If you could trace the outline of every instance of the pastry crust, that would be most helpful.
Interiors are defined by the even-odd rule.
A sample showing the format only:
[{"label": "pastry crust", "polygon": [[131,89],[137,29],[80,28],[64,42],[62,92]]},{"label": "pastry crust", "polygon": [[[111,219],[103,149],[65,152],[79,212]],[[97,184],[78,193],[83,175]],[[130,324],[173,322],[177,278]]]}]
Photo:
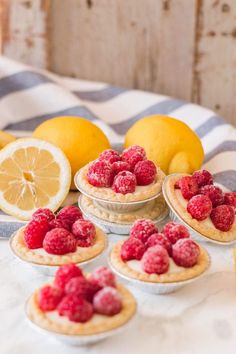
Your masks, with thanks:
[{"label": "pastry crust", "polygon": [[159,283],[170,283],[183,281],[191,279],[196,277],[206,271],[209,266],[210,262],[208,253],[204,248],[200,246],[200,253],[197,264],[190,268],[184,268],[180,267],[181,271],[179,272],[168,272],[160,275],[156,274],[152,274],[144,273],[135,270],[129,266],[128,262],[124,262],[120,257],[121,247],[124,241],[119,241],[112,249],[110,255],[110,259],[111,263],[117,270],[120,273],[131,278],[146,282]]},{"label": "pastry crust", "polygon": [[161,192],[162,185],[165,175],[161,170],[161,169],[157,167],[157,174],[155,182],[147,186],[137,186],[134,193],[128,193],[124,195],[120,193],[115,193],[111,188],[107,188],[101,187],[101,188],[93,186],[87,181],[87,173],[91,163],[81,168],[76,177],[76,183],[81,192],[85,193],[89,196],[99,198],[102,200],[116,202],[123,202],[121,203],[130,202],[143,201],[156,195]]},{"label": "pastry crust", "polygon": [[228,242],[236,240],[236,219],[230,231],[226,232],[221,231],[216,228],[209,217],[207,220],[199,221],[195,219],[188,213],[186,209],[187,202],[181,195],[181,199],[177,196],[178,190],[176,190],[174,186],[177,180],[183,176],[187,176],[187,174],[177,174],[168,177],[165,182],[163,188],[165,188],[165,192],[171,204],[178,216],[182,219],[190,226],[195,230],[206,237],[210,238],[210,239],[222,242]]},{"label": "pastry crust", "polygon": [[99,315],[100,319],[99,321],[93,321],[93,318],[87,322],[83,323],[78,323],[67,320],[64,324],[62,321],[55,322],[57,321],[51,319],[48,315],[48,312],[44,312],[40,309],[38,305],[37,298],[39,290],[33,293],[33,294],[28,301],[26,309],[27,314],[29,318],[33,323],[42,328],[46,330],[62,334],[69,335],[74,335],[78,336],[91,335],[100,333],[112,330],[122,326],[130,320],[134,315],[136,311],[136,303],[135,299],[131,293],[121,284],[117,284],[117,289],[120,294],[122,298],[122,308],[121,312],[113,316],[105,316]]},{"label": "pastry crust", "polygon": [[86,212],[97,217],[97,218],[101,219],[105,221],[123,224],[129,224],[140,218],[156,219],[168,212],[168,208],[162,195],[154,200],[146,203],[144,207],[134,211],[130,211],[126,213],[120,213],[111,211],[106,209],[99,205],[93,200],[83,195],[82,195],[80,200],[81,208]]},{"label": "pastry crust", "polygon": [[96,232],[95,241],[93,245],[89,247],[77,247],[77,251],[63,255],[43,254],[37,252],[37,249],[28,249],[24,241],[24,227],[17,231],[11,240],[11,247],[14,253],[20,258],[25,261],[36,264],[41,265],[57,266],[72,262],[77,264],[86,261],[95,257],[102,253],[105,248],[107,244],[106,236],[102,230],[96,227]]}]

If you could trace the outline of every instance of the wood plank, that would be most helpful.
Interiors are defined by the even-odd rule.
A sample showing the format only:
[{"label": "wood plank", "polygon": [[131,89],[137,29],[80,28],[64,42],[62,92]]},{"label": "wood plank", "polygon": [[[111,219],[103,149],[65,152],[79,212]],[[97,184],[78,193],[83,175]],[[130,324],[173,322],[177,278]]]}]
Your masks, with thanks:
[{"label": "wood plank", "polygon": [[48,65],[48,25],[47,20],[50,0],[13,0],[9,1],[5,0],[1,0],[2,22],[3,33],[2,34],[2,53],[7,56],[13,59],[42,68],[46,68]]},{"label": "wood plank", "polygon": [[192,94],[192,100],[202,105],[212,109],[225,118],[236,125],[236,102],[235,98],[236,84],[236,0],[204,0],[200,1],[197,15],[198,33],[196,40],[196,48],[194,70],[194,76]]},{"label": "wood plank", "polygon": [[192,72],[192,53],[194,46],[195,14],[195,1],[177,0],[165,0],[160,1],[152,0],[118,0],[92,0],[88,1],[80,0],[72,0],[62,1],[52,0],[51,21],[51,68],[58,73],[86,79],[106,81],[112,84],[128,87],[146,89],[187,99],[191,98]]}]

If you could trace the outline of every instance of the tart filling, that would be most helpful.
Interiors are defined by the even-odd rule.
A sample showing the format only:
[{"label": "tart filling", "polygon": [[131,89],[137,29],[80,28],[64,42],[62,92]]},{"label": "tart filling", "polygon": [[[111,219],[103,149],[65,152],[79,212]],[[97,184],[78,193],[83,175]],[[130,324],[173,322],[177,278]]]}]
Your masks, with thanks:
[{"label": "tart filling", "polygon": [[163,187],[168,198],[168,199],[178,216],[194,229],[203,235],[211,239],[223,242],[227,242],[232,241],[236,239],[236,218],[234,221],[229,231],[222,231],[216,228],[212,221],[210,215],[203,220],[198,220],[193,217],[187,210],[188,201],[183,196],[180,189],[176,189],[176,183],[184,176],[189,176],[184,174],[176,174],[168,177]]}]

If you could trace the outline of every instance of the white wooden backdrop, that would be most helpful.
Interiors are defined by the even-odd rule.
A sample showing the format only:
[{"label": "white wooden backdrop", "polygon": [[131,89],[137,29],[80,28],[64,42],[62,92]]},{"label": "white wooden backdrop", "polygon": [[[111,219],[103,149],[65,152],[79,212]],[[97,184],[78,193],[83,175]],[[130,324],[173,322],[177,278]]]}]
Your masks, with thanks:
[{"label": "white wooden backdrop", "polygon": [[88,79],[105,81],[120,86],[143,89],[174,96],[181,99],[190,100],[212,109],[232,123],[236,124],[236,0],[0,0],[0,32],[2,53],[12,58],[70,76]]}]

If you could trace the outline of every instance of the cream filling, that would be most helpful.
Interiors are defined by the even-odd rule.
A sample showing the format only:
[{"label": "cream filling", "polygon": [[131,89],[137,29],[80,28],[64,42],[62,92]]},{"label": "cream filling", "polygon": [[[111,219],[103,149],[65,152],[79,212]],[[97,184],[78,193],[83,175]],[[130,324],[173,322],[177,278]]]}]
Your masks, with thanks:
[{"label": "cream filling", "polygon": [[[131,269],[133,269],[133,270],[143,274],[147,274],[146,273],[142,268],[142,262],[137,260],[131,260],[126,262]],[[165,274],[171,273],[175,273],[184,272],[182,271],[186,269],[183,267],[177,266],[171,257],[170,259],[169,257],[169,268],[167,272]]]},{"label": "cream filling", "polygon": [[[187,213],[187,207],[188,201],[185,199],[184,199],[180,190],[176,189],[175,192],[177,198],[179,202],[183,207],[186,211]],[[211,217],[207,217],[205,220],[199,221],[198,222],[202,224],[204,226],[210,228],[215,228],[215,227],[210,218]]]},{"label": "cream filling", "polygon": [[[60,316],[56,310],[52,311],[48,311],[46,314],[46,315],[49,319],[55,323],[57,323],[63,325],[71,325],[71,323],[75,323],[76,325],[76,322],[71,321],[65,316]],[[105,316],[94,313],[91,319],[85,323],[97,324],[103,322],[107,319],[107,316]]]},{"label": "cream filling", "polygon": [[[31,250],[32,251],[36,254],[38,255],[45,256],[59,256],[61,255],[56,255],[49,253],[44,250],[44,248],[39,248]],[[77,247],[76,251],[74,252],[68,253],[64,255],[72,254],[76,254],[74,253],[80,252],[80,254],[86,253],[88,247]]]},{"label": "cream filling", "polygon": [[[135,194],[135,192],[148,191],[150,187],[154,185],[157,181],[156,179],[155,181],[149,184],[150,185],[143,186],[139,186],[137,185],[134,192]],[[108,187],[97,187],[100,191],[104,192],[105,195],[110,188],[111,191],[111,188],[110,187],[106,188]],[[88,183],[89,185],[89,182]]]}]

